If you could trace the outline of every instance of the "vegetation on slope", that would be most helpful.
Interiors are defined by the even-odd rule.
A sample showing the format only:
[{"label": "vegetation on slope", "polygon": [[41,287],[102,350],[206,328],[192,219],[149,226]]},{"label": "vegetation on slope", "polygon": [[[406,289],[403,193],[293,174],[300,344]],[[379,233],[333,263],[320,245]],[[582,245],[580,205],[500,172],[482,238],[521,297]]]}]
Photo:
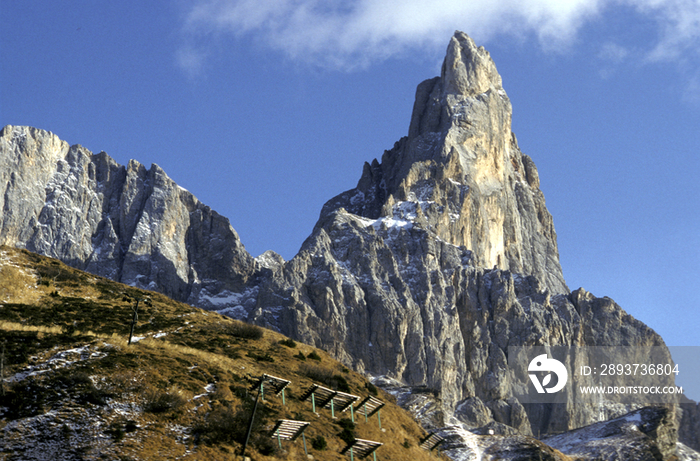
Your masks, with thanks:
[{"label": "vegetation on slope", "polygon": [[[0,422],[0,460],[115,459],[119,460],[182,459],[201,460],[234,459],[241,452],[256,393],[251,387],[265,373],[291,381],[283,406],[281,396],[267,395],[259,402],[246,454],[255,460],[306,459],[302,440],[277,442],[269,432],[278,419],[296,419],[312,423],[305,433],[308,453],[318,460],[349,460],[339,452],[355,437],[385,443],[377,452],[377,460],[425,460],[442,458],[417,447],[425,433],[409,415],[391,402],[393,398],[312,346],[296,343],[274,332],[176,302],[160,294],[144,291],[69,268],[60,262],[25,251],[0,246]],[[376,415],[367,421],[357,413],[353,424],[348,411],[331,417],[330,409],[318,409],[314,415],[310,402],[298,399],[313,383],[361,396],[375,395],[388,404],[381,411],[381,429]],[[150,302],[140,302],[133,344],[127,344],[136,299]]]}]

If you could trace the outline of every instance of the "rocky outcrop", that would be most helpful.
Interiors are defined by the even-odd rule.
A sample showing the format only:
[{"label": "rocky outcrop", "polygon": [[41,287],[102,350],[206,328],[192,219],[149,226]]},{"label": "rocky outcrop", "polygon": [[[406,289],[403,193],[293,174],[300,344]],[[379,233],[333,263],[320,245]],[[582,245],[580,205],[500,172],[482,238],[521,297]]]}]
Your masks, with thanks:
[{"label": "rocky outcrop", "polygon": [[700,451],[700,403],[694,401],[687,398],[683,397],[680,404],[679,419],[679,439],[686,445],[695,450]]},{"label": "rocky outcrop", "polygon": [[175,299],[207,307],[226,307],[227,294],[241,292],[258,274],[260,267],[245,250],[229,221],[197,200],[191,193],[180,187],[155,164],[149,169],[133,160],[124,168],[105,153],[95,155],[79,145],[70,146],[51,133],[33,128],[6,126],[0,134],[0,210],[0,244],[11,245],[60,259],[75,267],[125,283],[162,292]]},{"label": "rocky outcrop", "polygon": [[559,450],[575,459],[592,460],[602,459],[611,461],[634,460],[666,460],[675,459],[677,435],[673,412],[667,408],[659,407],[647,407],[608,421],[595,424],[562,434],[543,438],[544,443]]}]

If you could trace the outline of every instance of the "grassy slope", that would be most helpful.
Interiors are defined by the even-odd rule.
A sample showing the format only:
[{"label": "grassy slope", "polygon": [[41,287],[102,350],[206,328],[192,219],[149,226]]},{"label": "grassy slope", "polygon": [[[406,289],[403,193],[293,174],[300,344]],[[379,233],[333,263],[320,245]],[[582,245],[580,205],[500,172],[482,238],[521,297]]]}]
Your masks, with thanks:
[{"label": "grassy slope", "polygon": [[[382,430],[375,416],[366,423],[363,417],[357,417],[353,436],[385,443],[376,453],[379,460],[413,460],[446,459],[419,449],[418,442],[426,434],[408,414],[392,403],[392,397],[371,387],[363,377],[343,367],[324,352],[303,344],[284,343],[284,336],[171,300],[160,294],[140,290],[69,268],[58,261],[10,248],[0,246],[0,352],[4,360],[4,383],[0,399],[0,460],[116,459],[120,460],[179,459],[233,459],[239,452],[254,393],[249,391],[253,379],[265,373],[293,381],[286,393],[287,406],[282,406],[281,397],[269,396],[258,407],[259,420],[247,454],[255,460],[282,459],[304,459],[302,440],[284,443],[280,451],[268,431],[277,419],[299,419],[312,422],[305,434],[309,452],[317,460],[345,460],[350,456],[338,454],[345,445],[341,436],[347,412],[332,419],[330,409],[321,409],[313,415],[310,403],[297,400],[303,391],[321,379],[341,388],[346,382],[350,392],[363,398],[373,391],[388,405],[381,411]],[[152,301],[150,307],[141,302],[135,336],[144,338],[128,346],[127,339],[135,300],[147,297]],[[311,441],[322,437],[327,443],[325,450],[313,449]],[[314,351],[319,360],[307,357]]]}]

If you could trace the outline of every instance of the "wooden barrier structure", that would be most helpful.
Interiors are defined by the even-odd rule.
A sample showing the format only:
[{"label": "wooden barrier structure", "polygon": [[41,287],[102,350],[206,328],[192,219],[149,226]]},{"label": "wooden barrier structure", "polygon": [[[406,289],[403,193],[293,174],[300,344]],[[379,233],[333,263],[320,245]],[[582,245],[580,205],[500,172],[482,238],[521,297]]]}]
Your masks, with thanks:
[{"label": "wooden barrier structure", "polygon": [[350,457],[351,461],[354,461],[355,454],[359,459],[363,459],[372,454],[374,461],[376,461],[376,451],[383,443],[360,439],[355,439],[352,443],[348,444],[341,452],[341,454],[350,453]]},{"label": "wooden barrier structure", "polygon": [[290,420],[278,420],[271,432],[271,438],[277,438],[280,449],[282,448],[281,440],[288,440],[293,442],[301,436],[302,437],[305,454],[308,456],[308,452],[304,432],[308,428],[310,424],[309,422]]},{"label": "wooden barrier structure", "polygon": [[263,402],[265,400],[264,395],[264,390],[266,383],[270,387],[275,396],[279,396],[281,394],[282,398],[282,402],[286,407],[285,394],[285,390],[291,383],[291,381],[286,380],[269,375],[264,374],[252,385],[251,390],[259,389]]},{"label": "wooden barrier structure", "polygon": [[436,447],[445,441],[445,439],[436,433],[434,432],[428,435],[425,439],[421,441],[419,446],[424,449],[430,451],[434,450]]},{"label": "wooden barrier structure", "polygon": [[357,412],[365,416],[365,422],[367,422],[368,418],[376,413],[378,417],[378,423],[381,430],[381,415],[380,411],[383,406],[385,406],[385,403],[378,399],[371,396],[367,396],[363,401],[358,404],[357,408],[358,408]]},{"label": "wooden barrier structure", "polygon": [[333,419],[335,417],[335,410],[342,412],[351,409],[352,418],[354,423],[354,415],[353,404],[361,398],[354,395],[332,390],[316,384],[313,384],[310,388],[305,391],[300,398],[301,401],[311,400],[313,413],[316,413],[316,407],[323,408],[330,406]]}]

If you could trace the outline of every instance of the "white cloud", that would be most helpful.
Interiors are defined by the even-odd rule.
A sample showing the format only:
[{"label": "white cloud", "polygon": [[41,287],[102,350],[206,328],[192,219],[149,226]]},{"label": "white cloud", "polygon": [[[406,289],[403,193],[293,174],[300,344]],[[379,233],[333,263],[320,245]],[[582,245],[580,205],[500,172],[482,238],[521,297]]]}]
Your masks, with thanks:
[{"label": "white cloud", "polygon": [[[685,53],[696,53],[700,39],[700,0],[394,0],[260,0],[195,0],[186,18],[186,28],[190,36],[218,34],[229,34],[239,37],[250,36],[271,48],[282,52],[291,58],[326,66],[346,69],[365,66],[388,57],[427,48],[441,49],[454,30],[464,30],[482,44],[497,36],[507,34],[521,37],[536,36],[543,49],[565,49],[575,38],[583,25],[600,18],[606,8],[627,7],[656,24],[657,30],[652,32],[660,39],[648,56],[649,60],[657,61],[677,58]],[[186,53],[181,60],[184,68],[202,65]]]}]

